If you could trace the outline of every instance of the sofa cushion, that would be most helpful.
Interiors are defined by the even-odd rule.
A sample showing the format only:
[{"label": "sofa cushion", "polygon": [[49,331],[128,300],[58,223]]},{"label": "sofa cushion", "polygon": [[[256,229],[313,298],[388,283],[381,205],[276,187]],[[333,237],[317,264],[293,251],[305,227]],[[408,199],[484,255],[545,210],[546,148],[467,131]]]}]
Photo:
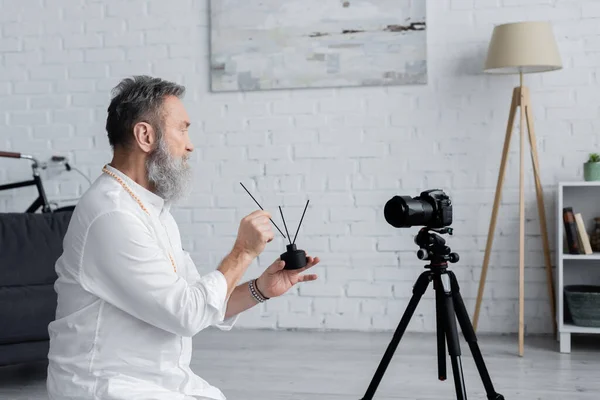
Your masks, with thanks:
[{"label": "sofa cushion", "polygon": [[48,324],[55,319],[57,296],[52,284],[41,285],[0,287],[0,319],[2,327],[0,331],[0,344],[20,343],[30,341],[49,340]]},{"label": "sofa cushion", "polygon": [[16,286],[54,284],[57,277],[55,270],[55,262],[62,253],[62,243],[72,214],[71,210],[66,212],[46,213],[0,213],[0,286]]},{"label": "sofa cushion", "polygon": [[[47,356],[49,351],[49,340],[44,341],[30,342],[6,345],[0,345],[0,365],[9,365],[13,364],[35,362],[40,361],[44,361],[44,365],[46,365],[48,360]],[[13,399],[24,398],[26,397],[8,397]]]}]

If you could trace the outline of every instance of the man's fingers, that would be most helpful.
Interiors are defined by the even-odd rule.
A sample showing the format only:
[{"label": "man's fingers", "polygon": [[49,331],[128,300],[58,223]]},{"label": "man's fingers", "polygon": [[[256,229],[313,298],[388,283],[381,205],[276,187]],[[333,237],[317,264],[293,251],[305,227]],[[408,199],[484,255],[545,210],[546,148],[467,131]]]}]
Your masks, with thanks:
[{"label": "man's fingers", "polygon": [[273,273],[279,271],[283,269],[286,263],[279,258],[273,262],[268,268],[269,271]]},{"label": "man's fingers", "polygon": [[265,218],[263,219],[259,219],[254,221],[254,225],[256,228],[257,229],[262,231],[265,230],[272,230],[271,224],[269,219]]},{"label": "man's fingers", "polygon": [[268,231],[266,234],[267,240],[267,242],[271,242],[274,238],[274,233],[272,231]]},{"label": "man's fingers", "polygon": [[317,275],[315,274],[307,274],[305,275],[300,275],[298,278],[298,282],[304,282],[313,281],[317,279]]},{"label": "man's fingers", "polygon": [[298,273],[300,273],[314,266],[320,262],[320,259],[317,257],[314,258],[309,256],[308,258],[307,256],[307,262],[306,266],[301,268],[296,271]]},{"label": "man's fingers", "polygon": [[261,227],[259,228],[259,232],[262,234],[265,239],[269,241],[269,242],[273,240],[275,235],[274,234],[273,230],[269,227],[267,226],[265,227]]},{"label": "man's fingers", "polygon": [[267,211],[263,210],[257,210],[248,215],[249,219],[265,219],[268,221],[271,217],[271,213]]},{"label": "man's fingers", "polygon": [[256,225],[257,229],[258,229],[261,231],[273,231],[272,227],[271,226],[268,222],[268,220],[267,219],[267,223],[260,223]]}]

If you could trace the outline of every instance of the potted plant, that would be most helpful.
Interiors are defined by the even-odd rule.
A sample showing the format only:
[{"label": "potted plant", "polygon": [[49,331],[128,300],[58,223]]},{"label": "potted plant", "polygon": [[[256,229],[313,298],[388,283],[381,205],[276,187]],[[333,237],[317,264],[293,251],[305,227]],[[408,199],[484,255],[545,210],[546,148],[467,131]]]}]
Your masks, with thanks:
[{"label": "potted plant", "polygon": [[596,153],[590,153],[588,161],[584,165],[584,177],[585,181],[596,181],[600,180],[600,154]]}]

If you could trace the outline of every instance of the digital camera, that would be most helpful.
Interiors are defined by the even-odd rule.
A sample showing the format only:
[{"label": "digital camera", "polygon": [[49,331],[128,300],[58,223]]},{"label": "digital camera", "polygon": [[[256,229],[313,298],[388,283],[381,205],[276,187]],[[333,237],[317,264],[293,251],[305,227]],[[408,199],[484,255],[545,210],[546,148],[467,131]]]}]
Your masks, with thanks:
[{"label": "digital camera", "polygon": [[448,195],[439,189],[432,189],[421,192],[419,196],[414,197],[406,196],[395,196],[388,201],[384,208],[384,213],[386,221],[391,225],[398,228],[417,226],[424,226],[432,228],[442,228],[452,224],[452,203]]}]

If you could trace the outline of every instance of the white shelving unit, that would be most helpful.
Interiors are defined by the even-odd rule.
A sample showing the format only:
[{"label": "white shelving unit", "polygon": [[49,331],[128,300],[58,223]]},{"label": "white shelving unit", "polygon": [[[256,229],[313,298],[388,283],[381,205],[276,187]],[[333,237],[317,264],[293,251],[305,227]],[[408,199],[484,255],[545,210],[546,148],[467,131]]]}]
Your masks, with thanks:
[{"label": "white shelving unit", "polygon": [[574,213],[581,213],[588,233],[592,232],[594,225],[594,217],[600,217],[600,181],[588,182],[560,182],[558,186],[557,216],[556,214],[557,234],[556,251],[557,257],[556,314],[561,353],[571,353],[571,334],[575,333],[592,334],[600,334],[600,328],[592,327],[577,326],[571,321],[566,320],[565,311],[564,286],[574,284],[600,284],[600,252],[589,255],[578,255],[570,254],[564,248],[564,237],[563,208],[572,206]]}]

